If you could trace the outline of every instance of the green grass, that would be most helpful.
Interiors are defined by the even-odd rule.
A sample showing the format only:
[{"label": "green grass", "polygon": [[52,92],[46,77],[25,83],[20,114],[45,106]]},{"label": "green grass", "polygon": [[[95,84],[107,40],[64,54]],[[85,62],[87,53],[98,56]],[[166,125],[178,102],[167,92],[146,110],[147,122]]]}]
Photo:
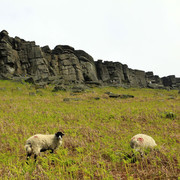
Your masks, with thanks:
[{"label": "green grass", "polygon": [[[52,92],[53,87],[49,86],[44,89],[37,90],[31,84],[23,84],[7,81],[0,81],[0,179],[80,179],[165,179],[178,179],[180,175],[180,96],[176,90],[170,91],[163,90],[137,89],[134,88],[128,89],[108,87],[91,89],[86,92],[72,96],[70,92]],[[36,133],[53,134],[58,131],[62,131],[65,133],[63,146],[58,149],[55,154],[46,153],[42,153],[35,165],[32,158],[28,166],[25,162],[26,156],[24,146],[26,139]],[[123,158],[125,154],[132,153],[129,144],[131,137],[138,133],[144,133],[153,137],[158,145],[157,150],[151,152],[146,156],[135,163],[131,163],[130,160]],[[134,98],[124,99],[113,99],[108,97],[107,91],[119,94],[127,94],[134,95]],[[63,98],[79,98],[78,101],[71,100],[66,102]],[[95,101],[94,97],[101,97]],[[173,117],[166,115],[173,113]]]}]

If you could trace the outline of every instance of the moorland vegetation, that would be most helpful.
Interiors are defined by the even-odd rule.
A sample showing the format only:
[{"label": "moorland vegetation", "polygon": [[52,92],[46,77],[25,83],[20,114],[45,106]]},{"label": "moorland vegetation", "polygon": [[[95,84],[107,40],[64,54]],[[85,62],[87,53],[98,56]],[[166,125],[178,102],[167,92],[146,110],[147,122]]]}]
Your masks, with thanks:
[{"label": "moorland vegetation", "polygon": [[[177,90],[140,89],[132,88],[128,89],[113,87],[92,88],[80,93],[74,93],[70,91],[64,91],[52,92],[54,86],[48,86],[43,89],[38,89],[33,85],[26,83],[20,83],[8,81],[0,81],[0,179],[100,179],[178,179],[180,171],[180,96]],[[46,152],[41,154],[36,163],[31,157],[28,164],[26,164],[26,154],[24,146],[27,138],[37,133],[48,134],[53,134],[61,130],[65,135],[63,138],[63,145],[53,154]],[[133,163],[129,157],[131,153],[130,140],[134,135],[139,133],[148,134],[154,138],[158,146],[155,150],[150,152],[142,158],[137,158],[137,161]],[[129,94],[135,98],[110,98],[107,92],[111,92],[115,94]]]}]

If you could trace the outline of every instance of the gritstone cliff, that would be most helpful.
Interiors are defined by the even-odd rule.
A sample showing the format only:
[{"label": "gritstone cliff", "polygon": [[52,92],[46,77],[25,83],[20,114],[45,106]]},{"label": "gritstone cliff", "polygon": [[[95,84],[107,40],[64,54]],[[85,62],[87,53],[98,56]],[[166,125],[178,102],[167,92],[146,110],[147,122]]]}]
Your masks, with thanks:
[{"label": "gritstone cliff", "polygon": [[0,79],[7,79],[24,80],[32,83],[41,85],[50,84],[62,84],[66,85],[71,84],[86,84],[102,85],[111,86],[113,85],[118,86],[139,87],[162,88],[180,88],[180,78],[177,78],[173,75],[166,77],[161,78],[153,74],[153,72],[145,72],[141,70],[135,70],[128,68],[128,66],[119,62],[103,61],[102,60],[94,61],[93,57],[89,55],[89,54],[82,50],[76,50],[72,47],[67,45],[58,45],[52,50],[47,46],[41,47],[37,45],[34,41],[26,41],[18,37],[13,38],[9,36],[7,30],[0,31]]}]

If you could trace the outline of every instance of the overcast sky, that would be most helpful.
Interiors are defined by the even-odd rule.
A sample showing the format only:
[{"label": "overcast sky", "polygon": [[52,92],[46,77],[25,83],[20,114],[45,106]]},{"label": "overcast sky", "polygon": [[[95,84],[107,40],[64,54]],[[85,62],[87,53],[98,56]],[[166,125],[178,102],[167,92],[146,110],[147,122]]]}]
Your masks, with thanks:
[{"label": "overcast sky", "polygon": [[17,36],[28,41],[35,41],[37,45],[43,46],[48,45],[52,49],[57,45],[69,45],[77,49],[82,49],[91,55],[95,61],[99,59],[103,60],[120,62],[127,65],[131,68],[147,71],[153,71],[155,75],[159,75],[161,77],[173,74],[180,78],[180,0],[0,0],[0,31],[4,29],[9,32],[9,36],[13,37]]}]

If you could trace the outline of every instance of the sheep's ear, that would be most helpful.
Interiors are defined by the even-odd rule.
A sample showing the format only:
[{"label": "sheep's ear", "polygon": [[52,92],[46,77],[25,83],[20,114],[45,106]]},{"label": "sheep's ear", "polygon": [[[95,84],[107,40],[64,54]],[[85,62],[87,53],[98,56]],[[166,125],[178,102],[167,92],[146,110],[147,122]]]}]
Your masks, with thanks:
[{"label": "sheep's ear", "polygon": [[59,136],[63,137],[64,135],[64,133],[60,132]]},{"label": "sheep's ear", "polygon": [[61,136],[61,137],[65,135],[61,132],[57,132],[55,135],[58,137]]}]

